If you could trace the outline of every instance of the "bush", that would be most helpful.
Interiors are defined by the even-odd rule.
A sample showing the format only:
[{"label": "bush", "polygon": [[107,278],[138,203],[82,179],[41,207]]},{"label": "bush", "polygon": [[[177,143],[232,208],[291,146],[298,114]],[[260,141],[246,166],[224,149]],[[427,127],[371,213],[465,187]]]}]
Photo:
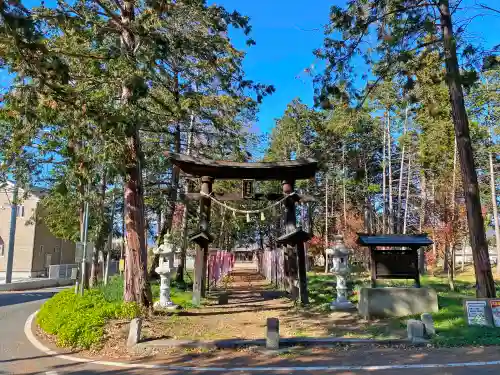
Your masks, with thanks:
[{"label": "bush", "polygon": [[[107,285],[102,284],[97,288],[85,292],[84,296],[76,295],[72,289],[65,290],[55,295],[44,304],[37,316],[37,322],[44,331],[57,337],[57,345],[64,347],[83,348],[87,349],[100,343],[104,333],[103,328],[107,320],[114,319],[132,319],[140,315],[141,311],[139,306],[135,303],[127,303],[123,302],[124,281],[119,275],[110,278]],[[185,308],[193,307],[191,302],[192,292],[185,292],[172,288],[171,297],[173,302]],[[159,298],[159,283],[152,283],[153,300]]]},{"label": "bush", "polygon": [[57,345],[64,347],[83,348],[87,349],[100,343],[104,333],[103,328],[107,320],[112,319],[131,319],[138,316],[140,312],[139,306],[134,303],[124,303],[120,301],[109,301],[101,289],[94,289],[85,292],[84,296],[76,295],[72,289],[68,289],[57,294],[46,302],[40,310],[37,316],[37,322],[44,331],[57,337]]}]

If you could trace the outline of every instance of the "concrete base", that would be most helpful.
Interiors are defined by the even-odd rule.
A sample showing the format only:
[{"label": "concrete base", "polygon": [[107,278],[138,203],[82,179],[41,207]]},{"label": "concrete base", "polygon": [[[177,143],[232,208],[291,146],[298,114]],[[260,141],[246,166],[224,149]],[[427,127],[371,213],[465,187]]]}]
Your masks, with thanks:
[{"label": "concrete base", "polygon": [[435,290],[428,288],[362,288],[360,291],[358,309],[360,315],[367,319],[375,318],[398,317],[424,313],[438,312],[438,303],[437,294]]},{"label": "concrete base", "polygon": [[341,302],[335,301],[330,304],[330,309],[333,311],[351,311],[356,310],[356,306],[349,301],[343,301]]},{"label": "concrete base", "polygon": [[158,310],[167,311],[171,311],[179,309],[179,306],[174,304],[164,305],[161,304],[160,301],[158,301],[154,303],[154,309]]}]

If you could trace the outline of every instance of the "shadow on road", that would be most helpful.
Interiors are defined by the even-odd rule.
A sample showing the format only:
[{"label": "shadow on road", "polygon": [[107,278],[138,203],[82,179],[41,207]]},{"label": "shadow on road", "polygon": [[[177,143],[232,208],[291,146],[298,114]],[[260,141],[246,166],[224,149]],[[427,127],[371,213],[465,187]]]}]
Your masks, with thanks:
[{"label": "shadow on road", "polygon": [[0,293],[0,307],[4,307],[6,306],[19,304],[47,299],[53,296],[56,292],[51,291],[51,292],[32,291],[30,292],[22,292],[16,293],[12,292],[8,293]]}]

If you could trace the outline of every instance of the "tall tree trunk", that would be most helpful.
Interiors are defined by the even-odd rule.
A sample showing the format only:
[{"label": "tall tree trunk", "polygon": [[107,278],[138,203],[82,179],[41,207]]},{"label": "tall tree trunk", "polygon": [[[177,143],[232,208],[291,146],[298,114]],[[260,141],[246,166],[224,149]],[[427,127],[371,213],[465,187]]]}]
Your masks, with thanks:
[{"label": "tall tree trunk", "polygon": [[98,234],[95,242],[95,246],[94,251],[92,255],[92,260],[90,276],[90,287],[93,287],[97,285],[97,281],[98,262],[99,258],[98,256],[99,252],[104,253],[104,248],[106,241],[107,233],[106,229],[106,225],[104,225],[105,209],[105,204],[106,184],[107,186],[106,177],[106,172],[104,169],[101,181],[99,201],[97,212],[102,217]]},{"label": "tall tree trunk", "polygon": [[448,267],[448,281],[451,291],[455,291],[455,286],[454,282],[455,276],[455,236],[456,206],[456,180],[457,158],[457,143],[455,137],[454,144],[454,148],[453,171],[452,180],[451,203],[451,232],[449,233],[451,237],[449,250]]},{"label": "tall tree trunk", "polygon": [[476,291],[477,297],[494,298],[496,293],[489,256],[481,207],[480,196],[469,129],[468,117],[466,112],[458,62],[456,51],[456,40],[453,34],[452,18],[448,0],[439,0],[439,6],[444,48],[446,72],[446,80],[449,91],[453,119],[460,158],[461,171],[466,205],[471,247],[473,255],[477,289]]},{"label": "tall tree trunk", "polygon": [[[134,302],[146,307],[152,307],[152,296],[147,274],[147,252],[144,234],[144,208],[140,158],[141,154],[138,124],[128,124],[126,146],[125,190],[126,230],[127,243],[125,265],[125,271],[124,302]],[[122,27],[121,38],[122,50],[132,61],[136,45],[135,37],[131,30],[131,25],[134,20],[134,9],[135,1],[125,0],[122,5],[121,18]],[[124,82],[121,89],[121,103],[125,108],[129,106],[132,95],[132,88],[127,84],[127,80],[123,78]]]},{"label": "tall tree trunk", "polygon": [[383,204],[382,215],[382,233],[384,234],[386,233],[387,213],[387,208],[386,185],[386,126],[383,121],[383,145],[382,168],[382,200]]},{"label": "tall tree trunk", "polygon": [[328,177],[326,173],[325,174],[325,255],[324,253],[325,261],[325,274],[329,273],[328,272],[328,261],[326,253],[326,249],[329,247],[328,236]]},{"label": "tall tree trunk", "polygon": [[389,221],[388,230],[389,234],[394,232],[394,216],[393,201],[392,190],[393,186],[392,165],[392,147],[391,132],[390,113],[387,109],[387,145],[388,149],[387,153],[388,163],[388,185],[389,211],[388,215]]},{"label": "tall tree trunk", "polygon": [[[180,260],[177,270],[176,277],[176,281],[181,283],[184,279],[184,275],[186,267],[186,260],[188,244],[188,236],[189,202],[190,201],[186,200],[183,208],[182,227],[181,231],[182,237],[181,247]],[[191,114],[190,125],[187,142],[186,153],[188,156],[191,155],[191,149],[193,141],[194,133],[194,116],[195,115]],[[185,181],[184,190],[185,194],[189,193],[189,185],[188,181]]]},{"label": "tall tree trunk", "polygon": [[[432,224],[432,231],[433,243],[432,248],[434,259],[436,259],[436,264],[437,262],[437,249],[435,224]],[[436,211],[436,198],[435,187],[435,183],[436,182],[432,181],[432,211],[435,215]]]},{"label": "tall tree trunk", "polygon": [[[159,233],[157,240],[157,245],[161,244],[165,235],[172,230],[173,215],[174,215],[176,204],[178,200],[178,194],[180,171],[178,167],[172,164],[172,171],[171,184],[166,212],[164,218],[161,231]],[[181,152],[181,129],[179,124],[177,124],[174,136],[174,150],[177,154]],[[159,265],[159,254],[155,254],[149,270],[149,277],[153,278],[158,276],[155,270]]]},{"label": "tall tree trunk", "polygon": [[225,227],[226,215],[226,208],[221,206],[220,209],[221,218],[221,222],[218,239],[217,244],[218,242],[218,246],[221,250],[222,247],[223,239],[222,239]]},{"label": "tall tree trunk", "polygon": [[497,203],[495,178],[493,160],[493,153],[490,149],[489,154],[490,178],[490,185],[492,206],[494,222],[495,230],[495,234],[497,254],[497,263],[496,272],[499,277],[500,275],[500,228],[499,224]]},{"label": "tall tree trunk", "polygon": [[[371,210],[371,204],[370,197],[368,189],[366,189],[365,194],[364,215],[364,227],[365,233],[372,234]],[[366,157],[365,155],[364,166],[364,171],[365,175],[364,177],[365,183],[365,187],[368,187],[368,170],[366,161]]]},{"label": "tall tree trunk", "polygon": [[406,234],[407,230],[407,226],[408,210],[410,193],[411,173],[411,153],[408,158],[408,165],[407,180],[406,195],[404,211],[403,226],[403,231],[402,229],[403,234]]},{"label": "tall tree trunk", "polygon": [[[404,141],[401,150],[401,156],[400,167],[399,180],[398,195],[397,222],[398,232],[401,232],[401,224],[402,202],[402,197],[403,175],[404,169],[405,147],[405,143]],[[406,134],[408,117],[408,104],[405,110],[405,119],[403,132],[403,136]]]},{"label": "tall tree trunk", "polygon": [[345,236],[347,229],[347,209],[346,204],[347,206],[346,191],[346,176],[345,155],[345,145],[343,145],[342,152],[342,175],[343,203],[343,233]]},{"label": "tall tree trunk", "polygon": [[[419,233],[423,233],[423,228],[425,224],[425,209],[427,200],[426,185],[426,179],[425,172],[421,172],[421,181],[420,185],[421,191],[421,200],[419,226]],[[419,270],[421,274],[425,274],[425,250],[422,246],[419,250]]]}]

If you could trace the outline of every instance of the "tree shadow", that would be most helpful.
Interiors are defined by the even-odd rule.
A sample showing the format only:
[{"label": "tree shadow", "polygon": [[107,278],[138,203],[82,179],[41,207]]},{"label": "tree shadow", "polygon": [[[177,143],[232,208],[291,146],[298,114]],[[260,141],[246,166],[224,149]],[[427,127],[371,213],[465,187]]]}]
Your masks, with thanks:
[{"label": "tree shadow", "polygon": [[47,299],[51,297],[58,292],[49,292],[33,291],[31,292],[27,292],[17,293],[19,292],[11,293],[0,293],[0,307],[2,307],[36,301]]}]

